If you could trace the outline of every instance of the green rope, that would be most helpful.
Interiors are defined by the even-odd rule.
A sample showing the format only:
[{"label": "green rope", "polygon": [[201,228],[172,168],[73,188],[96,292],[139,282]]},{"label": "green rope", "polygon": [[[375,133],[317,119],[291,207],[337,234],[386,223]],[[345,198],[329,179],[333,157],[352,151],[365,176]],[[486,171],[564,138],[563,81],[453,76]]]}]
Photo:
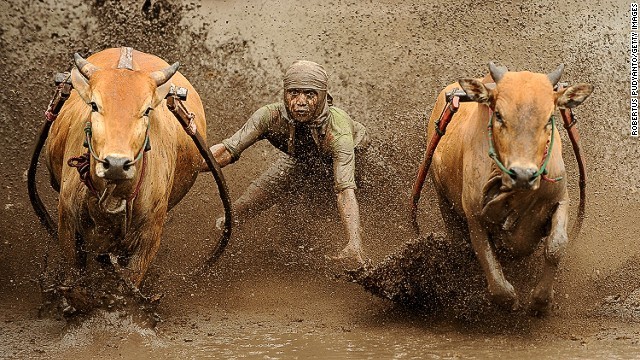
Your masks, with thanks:
[{"label": "green rope", "polygon": [[93,158],[97,161],[101,163],[105,163],[107,162],[103,160],[98,157],[95,153],[92,146],[92,126],[91,121],[87,121],[85,124],[84,130],[85,134],[85,141],[84,146],[88,148],[89,152]]},{"label": "green rope", "polygon": [[[85,141],[84,146],[88,148],[89,152],[93,158],[97,161],[103,163],[107,162],[98,157],[95,153],[92,146],[92,125],[91,121],[87,121],[84,128],[85,136]],[[133,161],[128,164],[131,165],[135,163],[141,159],[148,146],[149,142],[149,135],[150,121],[148,121],[146,130],[145,139],[142,147],[139,151],[136,157]]]},{"label": "green rope", "polygon": [[[499,159],[493,143],[493,125],[494,113],[492,110],[487,128],[488,132],[489,142],[489,149],[488,154],[493,160],[501,171],[511,176],[515,175],[514,172],[506,168],[502,162]],[[538,171],[533,175],[533,178],[543,175],[548,175],[547,167],[548,163],[549,163],[554,142],[555,124],[555,117],[556,116],[552,115],[550,120],[552,125],[551,134],[548,147],[546,151],[546,155],[542,165]],[[562,179],[562,177],[547,180],[554,182]]]},{"label": "green rope", "polygon": [[[555,124],[555,117],[556,116],[552,115],[550,120],[552,126],[551,135],[548,148],[546,152],[546,156],[540,169],[534,174],[534,178],[541,175],[545,175],[548,173],[546,168],[549,162],[551,156],[551,152],[553,147],[554,142]],[[558,180],[562,178],[562,177],[558,178],[553,180]]]},{"label": "green rope", "polygon": [[494,113],[492,110],[487,128],[488,132],[489,145],[489,149],[488,154],[493,161],[494,161],[501,171],[511,176],[515,175],[515,173],[505,167],[499,159],[494,147],[493,138],[493,123]]}]

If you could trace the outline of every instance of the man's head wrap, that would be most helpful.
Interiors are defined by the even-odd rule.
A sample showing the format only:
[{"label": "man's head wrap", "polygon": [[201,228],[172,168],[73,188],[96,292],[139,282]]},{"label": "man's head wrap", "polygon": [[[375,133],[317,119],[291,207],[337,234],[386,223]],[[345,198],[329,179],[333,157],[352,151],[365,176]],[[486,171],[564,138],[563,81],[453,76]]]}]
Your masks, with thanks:
[{"label": "man's head wrap", "polygon": [[285,73],[283,84],[285,90],[294,89],[312,89],[322,91],[327,91],[328,75],[322,66],[314,62],[305,60],[298,60],[288,67]]},{"label": "man's head wrap", "polygon": [[[332,104],[332,98],[327,92],[328,77],[326,72],[322,66],[314,62],[305,60],[297,60],[286,69],[283,81],[283,86],[285,91],[292,89],[312,89],[318,91],[319,99],[318,109],[314,119],[306,123],[310,128],[315,143],[319,145],[319,138],[320,134],[324,135],[327,123],[326,121],[329,116],[329,108]],[[290,125],[289,129],[288,150],[290,154],[294,153],[295,124],[289,113],[290,110],[286,102],[288,118]]]}]

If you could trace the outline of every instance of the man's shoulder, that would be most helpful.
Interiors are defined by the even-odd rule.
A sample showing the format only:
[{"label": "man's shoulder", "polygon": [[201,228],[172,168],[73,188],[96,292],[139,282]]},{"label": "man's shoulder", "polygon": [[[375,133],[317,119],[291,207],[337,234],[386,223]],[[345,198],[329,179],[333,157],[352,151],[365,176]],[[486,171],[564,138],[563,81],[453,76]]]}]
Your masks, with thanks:
[{"label": "man's shoulder", "polygon": [[351,133],[354,131],[354,126],[356,123],[345,111],[337,107],[333,106],[329,108],[330,116],[331,121],[330,121],[332,129],[337,132],[342,134]]},{"label": "man's shoulder", "polygon": [[332,106],[328,108],[332,116],[333,117],[340,120],[344,120],[353,121],[347,113],[343,110],[335,106]]},{"label": "man's shoulder", "polygon": [[285,112],[284,104],[280,102],[276,103],[273,103],[265,105],[258,109],[257,112],[278,114],[278,117],[284,110]]},{"label": "man's shoulder", "polygon": [[253,116],[259,118],[261,122],[264,122],[268,124],[272,124],[280,122],[283,116],[282,115],[285,110],[283,103],[274,103],[268,104],[263,106],[256,110]]},{"label": "man's shoulder", "polygon": [[366,146],[368,137],[366,127],[362,124],[354,120],[342,109],[332,106],[330,109],[330,128],[331,138],[334,141],[343,141],[347,138],[352,139],[351,141],[354,146]]},{"label": "man's shoulder", "polygon": [[273,103],[265,105],[261,108],[265,108],[271,110],[277,110],[279,111],[284,110],[284,103],[280,102],[275,102],[277,103]]}]

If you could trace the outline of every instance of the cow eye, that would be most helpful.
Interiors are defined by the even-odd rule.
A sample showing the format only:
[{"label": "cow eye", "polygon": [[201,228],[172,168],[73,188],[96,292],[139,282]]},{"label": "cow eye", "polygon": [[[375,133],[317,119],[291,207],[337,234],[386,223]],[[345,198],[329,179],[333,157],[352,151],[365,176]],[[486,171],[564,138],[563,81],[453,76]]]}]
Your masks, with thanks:
[{"label": "cow eye", "polygon": [[500,113],[499,112],[495,112],[495,118],[497,122],[501,124],[503,123],[503,119]]},{"label": "cow eye", "polygon": [[154,109],[150,107],[146,109],[144,113],[144,116],[149,116],[149,113]]},{"label": "cow eye", "polygon": [[97,104],[94,102],[90,102],[89,105],[91,106],[92,112],[98,112],[99,110]]}]

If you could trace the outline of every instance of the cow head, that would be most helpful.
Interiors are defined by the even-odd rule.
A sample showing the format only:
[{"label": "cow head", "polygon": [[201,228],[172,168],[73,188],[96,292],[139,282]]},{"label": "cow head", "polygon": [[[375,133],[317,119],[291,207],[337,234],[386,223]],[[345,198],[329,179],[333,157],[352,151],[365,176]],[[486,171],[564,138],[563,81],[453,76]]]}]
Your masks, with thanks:
[{"label": "cow head", "polygon": [[[91,135],[89,139],[94,153],[98,160],[92,168],[92,177],[99,179],[105,184],[117,184],[123,192],[130,191],[132,181],[136,176],[139,163],[135,161],[143,151],[153,110],[162,102],[170,88],[169,80],[177,71],[179,63],[158,71],[150,72],[133,70],[130,48],[122,48],[128,50],[128,63],[124,49],[117,68],[101,68],[92,64],[77,54],[74,55],[75,65],[71,75],[74,88],[91,109],[90,118],[86,120],[91,122]],[[119,197],[125,197],[124,193]]]},{"label": "cow head", "polygon": [[[592,92],[593,86],[589,84],[579,84],[554,92],[554,87],[561,77],[564,65],[560,65],[556,70],[549,74],[525,72],[510,72],[504,67],[498,67],[491,61],[489,65],[490,73],[495,82],[495,87],[475,79],[460,79],[459,84],[472,100],[489,106],[492,111],[493,143],[498,157],[506,169],[502,177],[502,184],[507,189],[537,189],[540,184],[539,170],[543,161],[552,129],[552,116],[557,108],[572,108],[581,104]],[[559,146],[559,138],[555,141]]]}]

